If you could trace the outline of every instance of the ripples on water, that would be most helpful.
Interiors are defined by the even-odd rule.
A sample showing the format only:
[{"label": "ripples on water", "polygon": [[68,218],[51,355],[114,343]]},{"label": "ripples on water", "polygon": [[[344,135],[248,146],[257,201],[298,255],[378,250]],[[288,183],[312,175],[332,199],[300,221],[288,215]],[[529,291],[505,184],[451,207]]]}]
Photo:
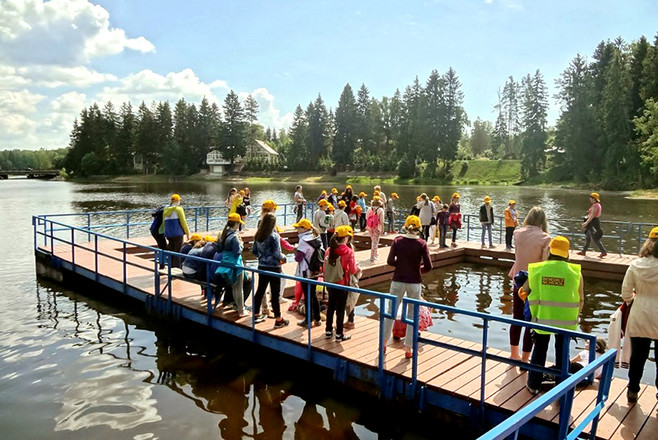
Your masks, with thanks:
[{"label": "ripples on water", "polygon": [[[143,308],[96,298],[89,287],[79,286],[72,290],[35,279],[30,216],[38,213],[83,212],[154,207],[167,201],[169,193],[181,192],[185,205],[221,205],[231,184],[216,183],[126,184],[78,184],[10,179],[0,182],[0,196],[6,211],[0,218],[0,229],[4,234],[0,243],[0,403],[0,429],[2,439],[91,439],[124,438],[142,440],[165,438],[197,439],[250,437],[259,438],[435,438],[437,431],[454,438],[448,427],[438,422],[422,423],[337,388],[328,376],[283,357],[193,327],[175,327],[143,313]],[[424,278],[426,299],[498,315],[511,313],[511,287],[502,270],[465,265],[435,271]],[[488,192],[500,208],[503,199],[515,198],[521,208],[541,203],[558,216],[578,216],[587,208],[585,193],[525,188],[475,188],[460,188],[464,212],[475,213],[482,195]],[[604,334],[609,314],[618,304],[619,284],[586,280],[587,299],[581,328]],[[453,314],[434,313],[434,331],[477,341],[480,333],[478,323]],[[655,204],[645,201],[626,201],[622,196],[612,195],[618,202],[604,204],[605,216],[626,220],[631,214],[647,221],[655,217]],[[255,206],[269,197],[281,202],[291,201],[293,184],[253,184]],[[456,188],[395,187],[404,200],[412,200],[418,191],[447,195]],[[507,349],[507,329],[503,326],[491,329],[491,346]],[[358,313],[370,316],[378,314],[377,307],[365,297]],[[95,220],[104,223],[124,220],[123,216],[107,215]],[[147,234],[147,226],[133,228],[131,236]],[[307,195],[319,194],[320,184],[307,188]],[[115,229],[103,228],[102,232],[119,235]],[[86,225],[86,217],[79,217],[75,224]],[[138,221],[149,222],[151,217],[145,213]],[[222,226],[219,220],[210,226],[216,231]]]}]

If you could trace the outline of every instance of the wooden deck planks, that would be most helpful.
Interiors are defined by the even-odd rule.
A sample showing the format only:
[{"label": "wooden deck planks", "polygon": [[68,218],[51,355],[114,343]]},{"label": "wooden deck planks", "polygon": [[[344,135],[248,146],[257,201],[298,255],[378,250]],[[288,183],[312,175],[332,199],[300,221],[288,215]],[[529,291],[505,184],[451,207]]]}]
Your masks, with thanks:
[{"label": "wooden deck planks", "polygon": [[[480,393],[480,358],[435,346],[425,344],[418,356],[418,381],[469,400],[478,400]],[[597,437],[602,439],[617,438],[658,438],[657,404],[654,387],[644,385],[637,405],[627,405],[625,395],[625,380],[613,379],[609,400],[600,420]],[[324,337],[325,325],[312,328],[311,337],[313,347],[375,368],[378,363],[379,320],[357,316],[355,329],[351,330],[352,339],[341,343]],[[485,388],[486,403],[515,412],[536,398],[525,390],[527,374],[505,364],[489,360],[486,366],[487,376]],[[131,248],[125,258],[132,264],[126,267],[126,279],[129,284],[147,293],[154,293],[152,251],[141,252]],[[123,247],[109,241],[100,240],[97,249],[118,259],[98,255],[98,274],[123,282]],[[297,342],[303,345],[307,344],[307,329],[295,325],[300,314],[287,311],[286,303],[282,303],[282,315],[291,321],[289,326],[274,330],[274,320],[270,319],[256,325],[258,331]],[[174,279],[171,284],[172,296],[178,304],[206,314],[207,305],[200,286],[181,279]],[[475,250],[490,258],[513,258],[513,254],[500,249],[479,249],[477,243],[461,243],[459,248],[431,251],[433,261],[453,263],[464,258],[464,250]],[[369,263],[370,250],[357,251],[356,257],[371,280],[381,280],[391,276],[392,270],[385,262],[389,248],[381,247],[379,253],[379,260],[373,264]],[[400,340],[389,345],[384,367],[391,373],[411,377],[412,362],[404,356],[404,346]],[[578,424],[595,403],[597,389],[596,385],[575,391],[572,413],[573,426]],[[75,264],[95,272],[94,242],[83,244],[75,249]],[[623,273],[633,256],[616,256],[606,260],[580,257],[585,264],[607,265],[611,272]],[[237,319],[237,312],[220,308],[214,310],[213,315],[248,328],[251,326],[251,316]],[[479,350],[479,344],[446,336],[425,333],[424,336]],[[555,403],[539,414],[539,418],[556,423],[560,407]],[[71,247],[67,245],[56,245],[55,255],[71,262]],[[140,237],[130,240],[138,244],[152,245],[150,237]],[[160,287],[167,296],[166,275],[162,275]],[[284,273],[294,274],[294,264],[285,264]],[[506,355],[499,350],[490,350],[490,353]],[[49,251],[49,246],[43,246],[44,250]]]}]

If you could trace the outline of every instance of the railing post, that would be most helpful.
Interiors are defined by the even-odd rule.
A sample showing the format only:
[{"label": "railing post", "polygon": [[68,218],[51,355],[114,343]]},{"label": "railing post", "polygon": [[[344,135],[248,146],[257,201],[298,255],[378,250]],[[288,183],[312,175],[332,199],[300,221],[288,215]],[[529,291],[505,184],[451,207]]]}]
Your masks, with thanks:
[{"label": "railing post", "polygon": [[481,369],[480,402],[480,408],[481,422],[484,423],[485,419],[485,404],[486,394],[485,390],[486,382],[486,366],[487,358],[488,336],[489,320],[484,317],[483,321],[482,354]]},{"label": "railing post", "polygon": [[90,234],[91,228],[91,213],[87,213],[87,225],[88,237],[88,241],[91,241],[91,232]]},{"label": "railing post", "polygon": [[[560,399],[559,425],[558,428],[558,439],[565,439],[570,425],[571,410],[574,393],[574,389],[572,388],[564,395]],[[556,334],[555,337],[561,337],[563,340],[561,353],[557,354],[561,359],[560,382],[564,381],[569,375],[569,370],[570,360],[569,356],[570,350],[570,336],[563,333]]]},{"label": "railing post", "polygon": [[50,246],[51,254],[54,255],[54,238],[53,223],[54,222],[50,221]]},{"label": "railing post", "polygon": [[307,350],[307,354],[309,361],[312,356],[312,339],[311,341],[312,335],[312,321],[311,304],[312,300],[311,298],[311,294],[316,294],[315,291],[311,292],[311,283],[307,283],[306,309],[307,337],[308,335]]},{"label": "railing post", "polygon": [[130,212],[126,212],[126,238],[129,239],[130,237]]},{"label": "railing post", "polygon": [[213,307],[213,298],[214,294],[213,294],[211,285],[210,280],[210,275],[211,263],[208,261],[206,261],[206,285],[205,294],[207,302],[207,322],[210,327]]},{"label": "railing post", "polygon": [[283,212],[284,220],[284,226],[287,226],[287,204],[284,204],[284,214]]},{"label": "railing post", "polygon": [[210,215],[209,217],[210,209],[211,208],[207,207],[205,208],[206,226],[206,231],[210,231],[210,225],[209,221]]},{"label": "railing post", "polygon": [[412,395],[415,396],[417,386],[418,360],[418,352],[419,314],[419,308],[420,306],[418,302],[413,302],[413,346],[412,369]]},{"label": "railing post", "polygon": [[72,263],[72,267],[74,272],[76,272],[75,267],[75,231],[72,227],[71,230],[71,247]]},{"label": "railing post", "polygon": [[95,274],[95,279],[97,283],[99,279],[98,266],[98,235],[94,235],[94,246]]},{"label": "railing post", "polygon": [[466,215],[467,227],[466,226],[467,231],[467,234],[466,241],[470,241],[470,215]]},{"label": "railing post", "polygon": [[198,230],[198,207],[194,207],[194,232],[197,232]]},{"label": "railing post", "polygon": [[127,291],[127,246],[125,240],[123,243],[123,290],[125,294]]}]

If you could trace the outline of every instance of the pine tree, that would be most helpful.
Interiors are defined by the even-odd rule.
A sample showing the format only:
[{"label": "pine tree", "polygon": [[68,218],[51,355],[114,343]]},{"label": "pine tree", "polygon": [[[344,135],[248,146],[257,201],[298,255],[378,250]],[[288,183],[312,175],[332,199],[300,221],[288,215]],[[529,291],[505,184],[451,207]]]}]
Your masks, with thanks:
[{"label": "pine tree", "polygon": [[463,107],[463,101],[464,95],[461,89],[461,83],[458,78],[456,72],[450,67],[443,77],[445,84],[446,117],[445,136],[445,142],[440,146],[439,157],[443,161],[444,167],[444,176],[447,172],[451,161],[455,160],[459,142],[462,137],[464,126],[467,122],[467,117]]},{"label": "pine tree", "polygon": [[371,102],[369,89],[363,83],[357,92],[356,109],[356,118],[355,122],[356,130],[356,148],[360,148],[365,153],[370,153],[373,149],[372,135],[371,118],[370,114],[371,108]]},{"label": "pine tree", "polygon": [[120,127],[117,136],[117,140],[115,150],[115,159],[117,164],[118,172],[123,173],[133,169],[133,155],[135,151],[136,140],[135,136],[136,128],[136,121],[130,102],[122,104],[120,112]]},{"label": "pine tree", "polygon": [[305,114],[300,105],[298,105],[293,116],[293,121],[289,132],[289,136],[291,141],[289,150],[287,153],[287,162],[289,167],[294,170],[303,169],[308,166],[308,150],[307,146],[308,138],[308,122]]},{"label": "pine tree", "polygon": [[136,139],[136,152],[141,158],[143,162],[143,173],[155,172],[159,159],[157,152],[157,140],[155,136],[155,131],[156,123],[152,112],[142,100],[138,110],[138,117]]},{"label": "pine tree", "polygon": [[329,119],[326,107],[320,93],[315,101],[309,104],[306,113],[306,118],[308,122],[308,149],[311,158],[320,158],[327,154],[329,146]]},{"label": "pine tree", "polygon": [[507,158],[511,156],[511,151],[509,147],[509,133],[507,129],[507,118],[504,111],[501,94],[499,89],[498,96],[498,103],[493,107],[497,112],[497,116],[491,139],[492,148],[495,155],[500,158]]},{"label": "pine tree", "polygon": [[232,89],[225,98],[223,107],[224,113],[224,128],[221,145],[223,156],[232,162],[239,156],[244,157],[246,150],[246,134],[247,123],[244,110],[237,95]]},{"label": "pine tree", "polygon": [[529,74],[521,81],[522,93],[523,124],[524,130],[522,137],[522,169],[524,176],[529,177],[536,176],[543,167],[545,159],[545,151],[547,136],[547,114],[548,104],[547,89],[542,75],[538,69],[532,78]]},{"label": "pine tree", "polygon": [[348,82],[345,86],[341,94],[335,114],[335,132],[333,146],[333,158],[338,168],[344,169],[345,165],[351,163],[353,151],[357,142],[357,128],[355,124],[357,112],[355,98],[351,87]]}]

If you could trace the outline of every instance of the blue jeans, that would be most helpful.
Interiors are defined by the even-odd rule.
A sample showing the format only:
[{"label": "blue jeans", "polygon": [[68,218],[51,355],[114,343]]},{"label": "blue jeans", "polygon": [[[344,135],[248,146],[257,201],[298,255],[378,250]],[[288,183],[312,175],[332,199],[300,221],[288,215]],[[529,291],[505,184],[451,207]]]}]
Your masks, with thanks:
[{"label": "blue jeans", "polygon": [[491,223],[483,222],[482,225],[482,233],[481,237],[482,245],[486,244],[485,243],[485,232],[488,232],[488,235],[489,245],[492,246],[492,225]]}]

